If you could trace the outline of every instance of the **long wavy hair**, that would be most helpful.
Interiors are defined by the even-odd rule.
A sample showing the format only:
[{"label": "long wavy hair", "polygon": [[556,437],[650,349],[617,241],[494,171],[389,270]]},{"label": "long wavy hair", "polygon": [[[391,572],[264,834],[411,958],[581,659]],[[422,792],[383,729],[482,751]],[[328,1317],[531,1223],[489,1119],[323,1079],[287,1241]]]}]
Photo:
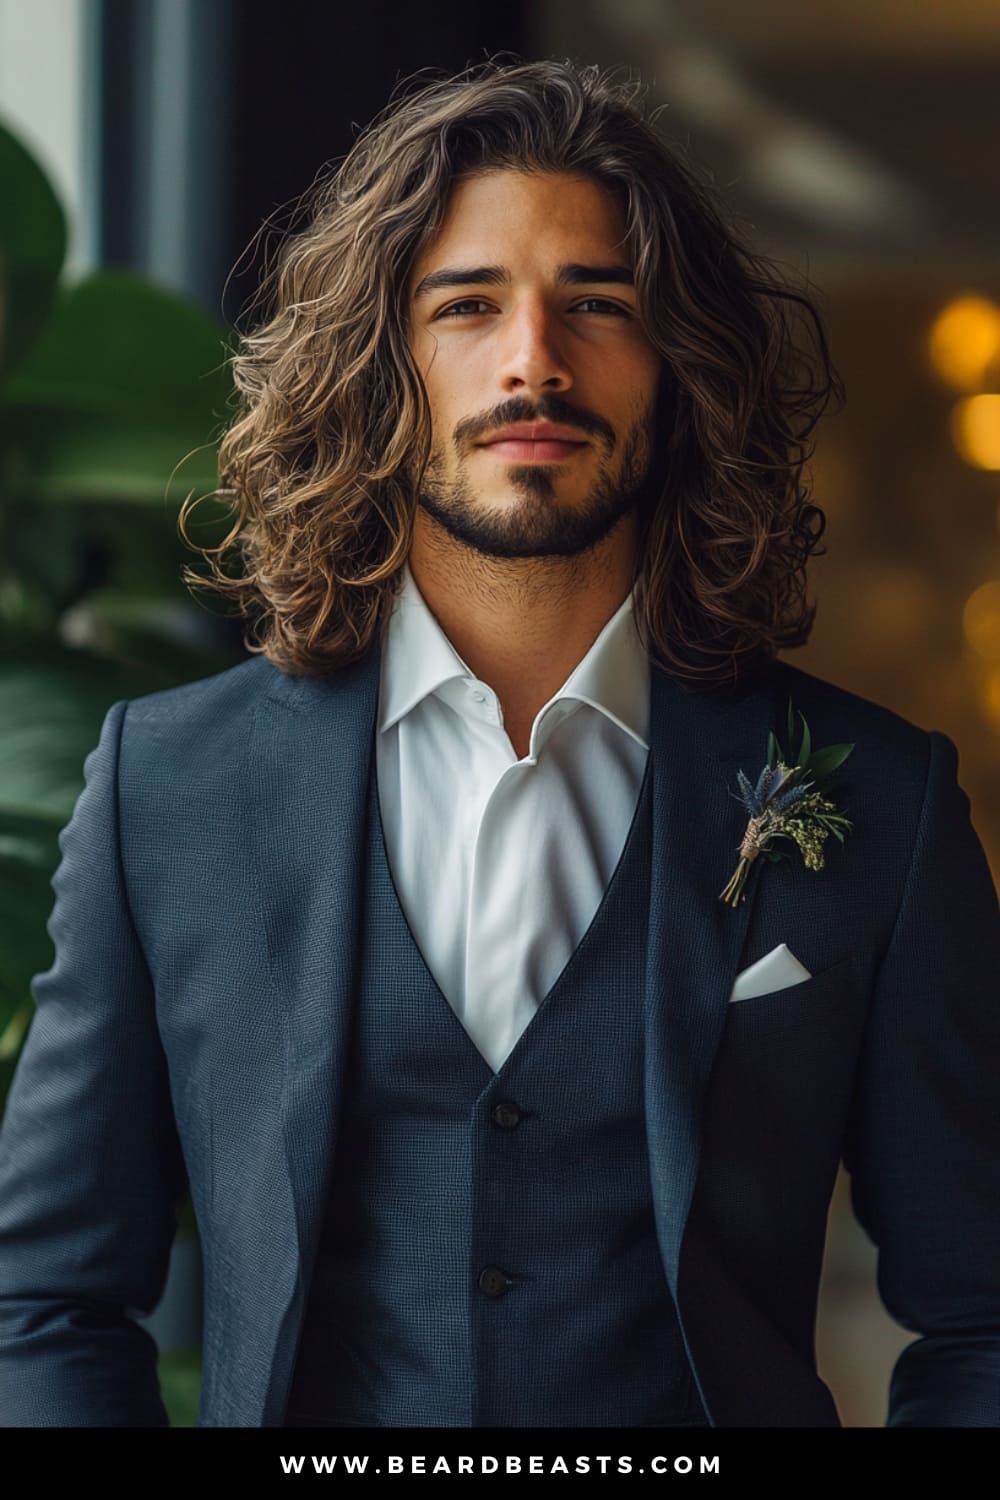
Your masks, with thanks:
[{"label": "long wavy hair", "polygon": [[794,289],[729,226],[698,171],[661,140],[638,83],[594,66],[492,59],[454,76],[410,79],[358,139],[335,172],[318,181],[302,201],[307,225],[287,235],[260,287],[268,316],[240,337],[233,368],[239,408],[220,440],[218,491],[233,521],[222,543],[199,548],[185,526],[197,499],[186,498],[177,524],[185,543],[209,562],[208,578],[183,568],[184,583],[228,597],[251,624],[244,644],[287,672],[316,676],[346,665],[367,651],[389,617],[411,544],[414,509],[431,446],[430,408],[408,344],[406,286],[415,258],[441,225],[450,190],[460,175],[496,169],[587,174],[610,192],[623,212],[643,326],[663,360],[654,500],[642,505],[633,583],[636,624],[655,664],[692,686],[734,683],[783,649],[806,642],[817,608],[806,601],[806,565],[826,528],[824,511],[807,501],[802,468],[813,452],[807,441],[832,395],[843,397],[819,313],[807,291]]}]

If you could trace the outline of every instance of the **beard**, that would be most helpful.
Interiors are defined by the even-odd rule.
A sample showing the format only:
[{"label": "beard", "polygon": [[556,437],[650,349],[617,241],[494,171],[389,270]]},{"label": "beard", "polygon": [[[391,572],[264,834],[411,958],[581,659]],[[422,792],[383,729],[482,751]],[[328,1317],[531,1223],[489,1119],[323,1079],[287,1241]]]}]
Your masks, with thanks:
[{"label": "beard", "polygon": [[643,504],[651,492],[652,467],[649,458],[649,440],[641,426],[630,433],[617,466],[602,460],[598,475],[583,503],[567,507],[559,503],[556,489],[562,465],[510,464],[505,481],[519,502],[502,509],[487,509],[479,502],[463,464],[452,479],[442,477],[443,464],[439,450],[431,455],[417,502],[452,538],[478,553],[497,558],[571,557],[584,553],[601,542],[626,515]]}]

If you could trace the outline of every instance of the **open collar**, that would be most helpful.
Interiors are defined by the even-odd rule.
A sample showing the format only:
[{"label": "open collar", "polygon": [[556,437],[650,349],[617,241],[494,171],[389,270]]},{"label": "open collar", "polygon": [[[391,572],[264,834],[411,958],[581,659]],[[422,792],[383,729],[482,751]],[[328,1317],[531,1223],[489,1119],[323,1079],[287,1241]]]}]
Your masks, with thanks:
[{"label": "open collar", "polygon": [[[407,562],[404,566],[403,581],[386,629],[382,652],[378,726],[383,733],[401,720],[430,694],[439,693],[458,707],[462,699],[446,691],[448,683],[477,681],[474,673],[455,649],[423,597]],[[539,712],[539,720],[550,705],[562,700],[589,703],[648,750],[650,703],[648,657],[634,621],[633,598],[631,592],[603,627],[594,642],[562,686]]]}]

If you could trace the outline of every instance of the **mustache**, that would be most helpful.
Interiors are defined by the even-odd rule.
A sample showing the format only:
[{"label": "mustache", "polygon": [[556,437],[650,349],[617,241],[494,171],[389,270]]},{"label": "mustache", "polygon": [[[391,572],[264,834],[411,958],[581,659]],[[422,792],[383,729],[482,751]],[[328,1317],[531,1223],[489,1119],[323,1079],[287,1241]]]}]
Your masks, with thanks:
[{"label": "mustache", "polygon": [[574,427],[586,434],[601,439],[609,450],[614,448],[617,438],[614,428],[604,419],[585,409],[577,407],[556,395],[545,395],[537,402],[515,397],[482,416],[465,418],[455,426],[453,437],[457,447],[473,444],[492,431],[515,423],[537,421],[548,421]]}]

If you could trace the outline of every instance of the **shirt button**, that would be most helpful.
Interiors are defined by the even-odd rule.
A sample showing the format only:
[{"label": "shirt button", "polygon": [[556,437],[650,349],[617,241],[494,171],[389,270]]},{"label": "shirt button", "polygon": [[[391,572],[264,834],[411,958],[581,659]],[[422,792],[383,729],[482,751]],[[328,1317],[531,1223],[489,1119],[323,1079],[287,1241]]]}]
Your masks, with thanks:
[{"label": "shirt button", "polygon": [[496,1104],[491,1113],[492,1120],[500,1128],[506,1130],[512,1130],[519,1124],[522,1118],[522,1113],[512,1101],[504,1100]]},{"label": "shirt button", "polygon": [[469,695],[473,701],[480,703],[485,702],[485,694],[479,690],[471,690]]},{"label": "shirt button", "polygon": [[509,1279],[503,1271],[496,1267],[487,1267],[480,1274],[478,1282],[479,1289],[487,1296],[495,1299],[504,1295],[510,1284]]}]

